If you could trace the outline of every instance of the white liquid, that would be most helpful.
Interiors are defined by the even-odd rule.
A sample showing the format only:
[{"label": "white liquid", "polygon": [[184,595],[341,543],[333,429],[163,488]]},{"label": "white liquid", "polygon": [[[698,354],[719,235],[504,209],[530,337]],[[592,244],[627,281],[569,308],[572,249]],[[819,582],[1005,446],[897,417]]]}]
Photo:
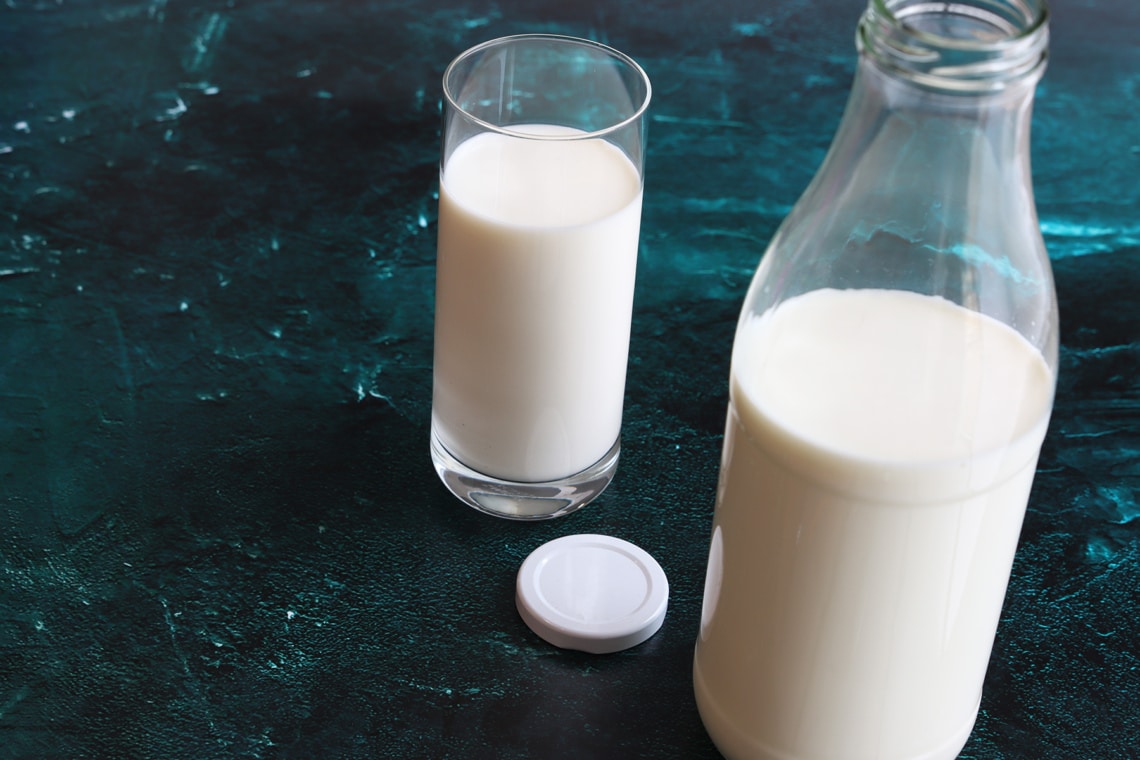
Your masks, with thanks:
[{"label": "white liquid", "polygon": [[955,758],[971,731],[1039,451],[1051,408],[1053,378],[1041,354],[1012,328],[941,299],[901,291],[824,289],[793,298],[742,326],[733,357],[730,405],[694,676],[699,710],[712,738],[727,757],[791,760],[931,760]]},{"label": "white liquid", "polygon": [[[603,140],[543,141],[482,134],[459,145],[448,159],[441,179],[438,249],[433,402],[433,427],[447,450],[475,471],[506,480],[536,482],[560,479],[582,471],[603,457],[618,439],[622,413],[642,197],[639,173],[621,151]],[[531,124],[528,132],[569,134],[570,130]]]}]

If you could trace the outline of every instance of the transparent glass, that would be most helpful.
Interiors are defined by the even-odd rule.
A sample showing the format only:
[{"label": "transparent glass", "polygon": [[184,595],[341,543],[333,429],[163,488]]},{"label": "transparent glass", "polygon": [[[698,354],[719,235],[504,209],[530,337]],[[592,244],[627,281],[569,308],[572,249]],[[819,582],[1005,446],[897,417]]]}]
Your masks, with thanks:
[{"label": "transparent glass", "polygon": [[609,484],[617,468],[642,200],[646,112],[652,91],[644,71],[627,56],[596,42],[552,35],[522,35],[490,41],[461,54],[445,71],[437,265],[431,456],[441,480],[463,502],[496,516],[530,521],[564,515],[594,500]]},{"label": "transparent glass", "polygon": [[955,758],[971,732],[1039,452],[1052,407],[1058,347],[1057,309],[1051,271],[1036,216],[1029,164],[1029,128],[1034,89],[1044,69],[1048,36],[1046,6],[1039,0],[962,0],[955,3],[872,0],[858,25],[859,62],[846,111],[822,166],[765,251],[744,303],[733,348],[728,415],[694,671],[697,704],[710,735],[727,758],[926,760]]}]

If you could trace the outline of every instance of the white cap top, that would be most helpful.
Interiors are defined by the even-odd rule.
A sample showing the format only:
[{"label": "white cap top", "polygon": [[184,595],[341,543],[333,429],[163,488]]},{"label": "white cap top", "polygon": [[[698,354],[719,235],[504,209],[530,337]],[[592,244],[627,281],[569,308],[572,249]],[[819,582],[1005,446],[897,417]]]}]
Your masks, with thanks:
[{"label": "white cap top", "polygon": [[555,646],[598,654],[616,652],[642,643],[659,630],[665,616],[668,599],[668,581],[661,567],[647,552],[626,541],[605,535],[582,534],[562,537],[544,544],[529,555],[520,568],[516,585],[516,605],[522,618],[537,635]]}]

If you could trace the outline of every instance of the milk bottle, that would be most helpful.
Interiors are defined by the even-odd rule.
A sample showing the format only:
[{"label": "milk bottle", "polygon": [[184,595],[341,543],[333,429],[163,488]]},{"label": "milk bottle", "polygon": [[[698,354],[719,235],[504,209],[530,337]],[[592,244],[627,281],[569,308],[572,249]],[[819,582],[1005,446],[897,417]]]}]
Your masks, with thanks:
[{"label": "milk bottle", "polygon": [[889,0],[872,2],[859,25],[860,60],[847,110],[825,162],[766,250],[745,301],[733,347],[729,407],[693,676],[697,703],[709,735],[727,757],[778,760],[951,760],[966,743],[978,710],[985,672],[1053,398],[1057,357],[1057,314],[1051,272],[1036,218],[1028,161],[1028,123],[1034,88],[1044,68],[1048,11],[1041,2],[973,0],[952,4]]}]

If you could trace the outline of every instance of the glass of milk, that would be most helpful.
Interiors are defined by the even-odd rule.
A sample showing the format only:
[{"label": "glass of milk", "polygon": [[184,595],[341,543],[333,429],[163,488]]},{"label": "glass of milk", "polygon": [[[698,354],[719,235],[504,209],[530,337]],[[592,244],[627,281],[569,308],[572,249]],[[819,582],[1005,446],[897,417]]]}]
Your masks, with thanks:
[{"label": "glass of milk", "polygon": [[1029,125],[1034,92],[1047,58],[1048,16],[1043,0],[870,0],[857,34],[860,57],[848,105],[826,160],[765,251],[744,302],[732,352],[727,421],[694,666],[696,701],[708,733],[726,757],[765,760],[953,760],[971,733],[1036,466],[1052,408],[1058,352],[1058,315],[1051,270],[1036,216],[1029,166]]},{"label": "glass of milk", "polygon": [[443,74],[443,125],[438,232],[431,454],[441,480],[459,499],[484,512],[523,521],[567,514],[596,498],[610,482],[617,467],[642,200],[646,114],[652,91],[641,66],[619,51],[587,40],[538,33],[492,40],[462,53]]}]

